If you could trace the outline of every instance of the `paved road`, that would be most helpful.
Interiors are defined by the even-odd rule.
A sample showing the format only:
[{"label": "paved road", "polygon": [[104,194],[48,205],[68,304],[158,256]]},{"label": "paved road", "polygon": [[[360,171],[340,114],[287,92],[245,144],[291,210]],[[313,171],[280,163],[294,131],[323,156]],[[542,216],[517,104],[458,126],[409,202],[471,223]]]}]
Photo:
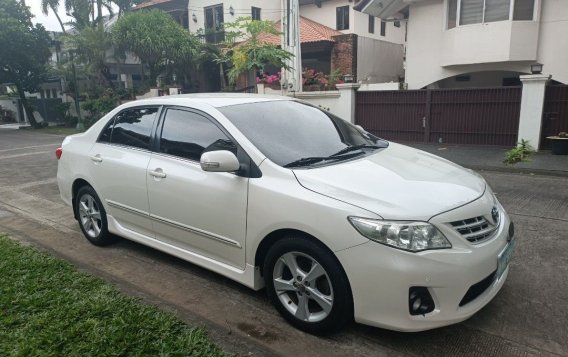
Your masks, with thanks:
[{"label": "paved road", "polygon": [[351,326],[344,332],[324,338],[307,335],[292,328],[277,315],[262,292],[254,292],[229,280],[190,264],[132,242],[124,241],[107,248],[97,248],[87,243],[80,233],[69,208],[60,201],[55,181],[56,163],[53,152],[63,137],[22,131],[0,130],[0,232],[7,232],[13,237],[40,247],[71,262],[81,269],[102,277],[125,292],[172,311],[189,324],[207,326],[214,340],[227,350],[243,354],[302,356],[403,356],[533,356],[568,355],[568,178],[487,172],[482,172],[496,192],[515,222],[518,242],[508,280],[500,294],[484,309],[464,323],[423,333],[404,334],[358,325]]}]

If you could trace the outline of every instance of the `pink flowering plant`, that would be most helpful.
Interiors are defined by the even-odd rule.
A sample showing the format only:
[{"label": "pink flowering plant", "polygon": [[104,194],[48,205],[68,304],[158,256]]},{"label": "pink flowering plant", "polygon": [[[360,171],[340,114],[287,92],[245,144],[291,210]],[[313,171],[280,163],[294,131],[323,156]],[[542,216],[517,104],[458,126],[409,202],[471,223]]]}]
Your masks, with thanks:
[{"label": "pink flowering plant", "polygon": [[278,73],[272,75],[265,73],[261,75],[256,77],[256,84],[261,83],[270,86],[280,86],[281,75],[279,71]]},{"label": "pink flowering plant", "polygon": [[331,90],[335,89],[335,85],[343,83],[341,79],[341,73],[339,69],[334,70],[331,74],[326,75],[322,72],[317,72],[313,69],[307,68],[302,72],[303,84],[306,89],[327,90]]}]

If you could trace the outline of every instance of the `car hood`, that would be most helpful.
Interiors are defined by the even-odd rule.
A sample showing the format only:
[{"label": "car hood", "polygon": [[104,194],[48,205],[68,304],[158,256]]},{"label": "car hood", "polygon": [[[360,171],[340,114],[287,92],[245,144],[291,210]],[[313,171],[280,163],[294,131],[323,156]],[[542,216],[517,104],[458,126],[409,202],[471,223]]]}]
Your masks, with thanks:
[{"label": "car hood", "polygon": [[385,219],[402,220],[417,220],[426,221],[438,214],[458,207],[479,198],[485,191],[485,182],[481,177],[469,170],[437,156],[399,144],[390,143],[389,147],[374,154],[362,158],[333,165],[308,169],[293,170],[300,184],[307,189],[360,207],[377,214]]}]

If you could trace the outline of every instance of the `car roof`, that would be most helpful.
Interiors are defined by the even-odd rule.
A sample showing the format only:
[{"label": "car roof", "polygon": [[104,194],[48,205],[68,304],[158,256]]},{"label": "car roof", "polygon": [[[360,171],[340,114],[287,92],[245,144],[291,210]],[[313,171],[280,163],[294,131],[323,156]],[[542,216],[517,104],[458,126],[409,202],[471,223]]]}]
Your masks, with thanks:
[{"label": "car roof", "polygon": [[293,100],[292,98],[283,96],[236,93],[200,93],[198,94],[186,94],[156,97],[145,99],[137,100],[129,103],[140,105],[158,104],[181,105],[195,103],[206,104],[218,108],[234,105],[273,101],[282,101]]}]

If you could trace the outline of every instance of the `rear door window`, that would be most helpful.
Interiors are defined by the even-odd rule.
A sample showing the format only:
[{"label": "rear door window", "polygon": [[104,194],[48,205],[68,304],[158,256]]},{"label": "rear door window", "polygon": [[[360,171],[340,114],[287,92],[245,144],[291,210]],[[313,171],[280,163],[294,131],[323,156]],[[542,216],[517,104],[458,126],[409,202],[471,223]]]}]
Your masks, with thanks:
[{"label": "rear door window", "polygon": [[98,141],[102,142],[108,142],[114,144],[144,149],[149,149],[151,133],[158,110],[158,107],[146,107],[144,108],[135,108],[127,109],[117,114],[110,124],[102,131]]}]

